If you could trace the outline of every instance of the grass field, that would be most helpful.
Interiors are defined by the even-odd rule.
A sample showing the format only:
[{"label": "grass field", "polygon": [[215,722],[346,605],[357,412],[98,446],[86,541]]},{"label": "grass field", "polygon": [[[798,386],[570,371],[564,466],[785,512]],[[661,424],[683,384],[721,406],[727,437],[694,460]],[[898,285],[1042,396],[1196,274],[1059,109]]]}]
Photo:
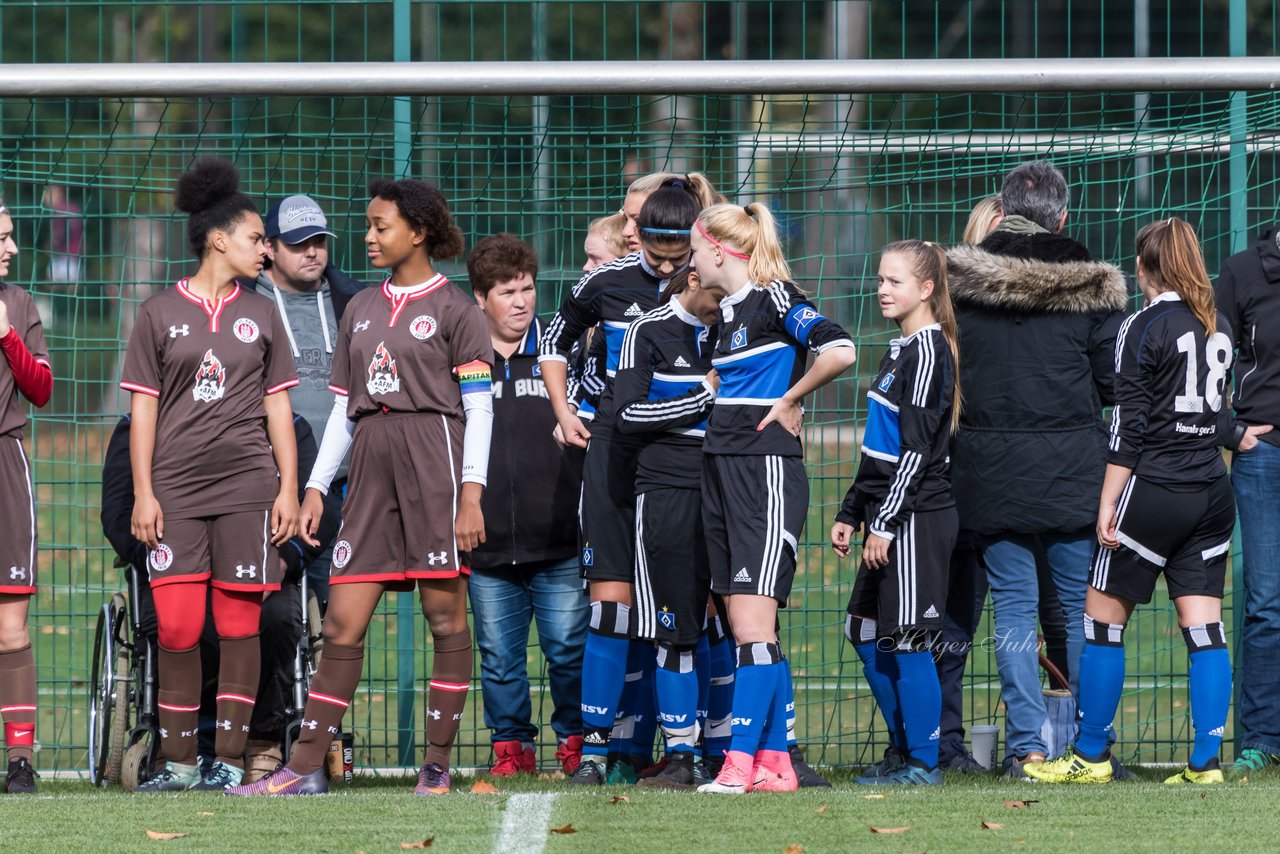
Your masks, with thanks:
[{"label": "grass field", "polygon": [[[850,851],[1063,851],[1274,850],[1275,803],[1280,793],[1280,777],[1205,788],[1169,787],[1158,782],[1168,771],[1143,770],[1141,782],[1061,787],[958,777],[939,788],[904,790],[867,789],[840,778],[833,789],[787,794],[755,794],[737,798],[612,787],[583,792],[556,781],[500,781],[498,794],[470,794],[471,779],[457,779],[454,794],[445,798],[414,798],[405,779],[361,779],[331,796],[288,799],[232,799],[214,794],[138,796],[90,790],[85,784],[45,783],[37,797],[0,797],[0,821],[12,850],[119,851],[390,852],[428,841],[433,852],[626,852],[630,854],[694,852],[784,854]],[[187,834],[180,838],[153,841],[146,832]],[[908,830],[887,834],[874,833],[871,828]]]}]

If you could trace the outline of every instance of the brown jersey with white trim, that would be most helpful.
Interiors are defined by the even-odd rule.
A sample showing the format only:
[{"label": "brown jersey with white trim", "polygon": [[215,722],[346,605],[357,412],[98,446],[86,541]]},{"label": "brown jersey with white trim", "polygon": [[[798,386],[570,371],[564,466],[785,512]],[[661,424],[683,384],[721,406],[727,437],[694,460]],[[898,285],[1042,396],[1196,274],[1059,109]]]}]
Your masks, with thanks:
[{"label": "brown jersey with white trim", "polygon": [[476,303],[439,274],[422,288],[408,295],[393,293],[387,281],[381,288],[368,288],[352,298],[344,313],[331,371],[330,390],[348,395],[348,417],[353,420],[375,412],[405,412],[438,413],[461,420],[463,416],[461,391],[453,370],[477,361],[490,364],[494,356],[487,322]]},{"label": "brown jersey with white trim", "polygon": [[267,435],[264,397],[299,384],[285,329],[273,301],[238,286],[229,296],[213,303],[190,292],[185,280],[143,302],[129,343],[120,385],[123,389],[159,397],[156,445],[152,465],[153,491],[167,518],[197,518],[271,507],[279,490],[277,469]]},{"label": "brown jersey with white trim", "polygon": [[[10,325],[22,339],[27,349],[36,361],[49,366],[49,356],[38,311],[30,295],[23,289],[13,285],[0,282],[0,299],[6,306]],[[6,359],[0,353],[0,436],[22,436],[22,428],[27,424],[27,411],[26,402],[18,392],[14,376]]]}]

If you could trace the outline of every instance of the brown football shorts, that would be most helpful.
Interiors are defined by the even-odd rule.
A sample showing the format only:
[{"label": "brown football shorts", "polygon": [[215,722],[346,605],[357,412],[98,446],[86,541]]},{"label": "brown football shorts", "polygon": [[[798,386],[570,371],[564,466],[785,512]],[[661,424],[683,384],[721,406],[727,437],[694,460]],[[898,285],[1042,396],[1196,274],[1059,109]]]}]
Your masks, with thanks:
[{"label": "brown football shorts", "polygon": [[32,594],[36,593],[37,545],[37,525],[30,465],[20,438],[13,435],[0,437],[0,594]]},{"label": "brown football shorts", "polygon": [[232,590],[276,590],[280,588],[281,576],[276,547],[270,543],[270,510],[232,513],[210,518],[165,520],[164,537],[160,545],[149,553],[147,565],[152,588],[173,583],[210,581],[213,587]]}]

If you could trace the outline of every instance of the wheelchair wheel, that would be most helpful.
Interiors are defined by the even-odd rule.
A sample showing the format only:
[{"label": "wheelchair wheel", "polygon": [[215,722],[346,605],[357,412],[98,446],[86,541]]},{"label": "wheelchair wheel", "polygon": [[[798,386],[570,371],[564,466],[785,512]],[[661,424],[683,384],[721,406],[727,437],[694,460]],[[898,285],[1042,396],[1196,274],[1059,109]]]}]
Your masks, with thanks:
[{"label": "wheelchair wheel", "polygon": [[120,781],[125,791],[131,793],[142,783],[150,779],[154,772],[156,746],[155,733],[150,730],[143,730],[136,739],[124,752]]},{"label": "wheelchair wheel", "polygon": [[128,729],[128,688],[123,678],[129,670],[129,653],[121,634],[126,631],[127,606],[122,595],[116,594],[100,611],[95,636],[89,716],[89,742],[90,778],[95,785],[105,787],[119,781],[126,733]]}]

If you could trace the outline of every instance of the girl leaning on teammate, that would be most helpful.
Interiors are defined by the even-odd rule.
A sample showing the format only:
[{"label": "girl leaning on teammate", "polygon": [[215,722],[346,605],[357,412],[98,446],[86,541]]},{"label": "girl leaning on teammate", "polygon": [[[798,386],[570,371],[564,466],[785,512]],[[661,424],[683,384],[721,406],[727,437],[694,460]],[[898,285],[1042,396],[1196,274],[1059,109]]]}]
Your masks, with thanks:
[{"label": "girl leaning on teammate", "polygon": [[655,683],[658,715],[666,742],[667,760],[661,771],[638,782],[642,786],[690,788],[695,780],[695,761],[698,757],[700,696],[699,669],[706,670],[706,663],[696,660],[706,621],[710,579],[701,520],[701,456],[707,411],[706,396],[716,386],[711,367],[712,327],[716,320],[719,297],[703,289],[694,270],[688,269],[674,275],[657,308],[643,314],[626,330],[614,388],[618,433],[641,439],[636,475],[634,606],[636,638],[657,646]]},{"label": "girl leaning on teammate", "polygon": [[[610,749],[630,755],[615,764],[627,778],[648,764],[654,734],[650,730],[646,743],[620,745],[610,741],[625,683],[629,689],[628,708],[646,693],[652,697],[652,685],[637,677],[653,659],[652,647],[638,643],[631,649],[631,585],[634,573],[635,471],[641,443],[631,436],[615,435],[612,385],[627,328],[644,313],[656,307],[670,277],[687,265],[690,256],[689,230],[696,215],[713,193],[703,178],[669,178],[647,196],[636,217],[642,250],[596,268],[577,284],[543,334],[540,359],[545,385],[565,441],[570,445],[589,446],[584,466],[581,508],[583,573],[588,580],[592,611],[584,655],[582,698],[584,738],[583,761],[570,779],[576,784],[597,785],[604,783]],[[595,360],[605,368],[597,411],[589,433],[566,399],[567,358],[573,345],[587,329],[602,324],[604,356]]]},{"label": "girl leaning on teammate", "polygon": [[441,795],[450,791],[450,757],[472,676],[472,642],[466,614],[467,590],[463,553],[485,541],[481,497],[486,480],[492,420],[490,371],[493,351],[487,323],[478,306],[434,269],[433,260],[456,257],[463,251],[463,238],[440,191],[423,181],[404,179],[372,183],[366,216],[369,226],[365,239],[371,264],[390,271],[382,287],[366,289],[352,299],[343,317],[329,385],[337,397],[308,487],[301,518],[304,536],[312,536],[321,514],[321,500],[349,447],[352,453],[342,524],[334,547],[330,599],[324,622],[325,648],[306,706],[301,737],[288,764],[257,783],[231,790],[238,795],[325,793],[324,755],[353,697],[362,672],[366,631],[384,591],[418,589],[433,641],[433,664],[428,693],[427,751],[414,794]]},{"label": "girl leaning on teammate", "polygon": [[1123,323],[1115,345],[1116,384],[1106,471],[1099,505],[1095,553],[1084,613],[1084,650],[1080,658],[1079,699],[1080,724],[1074,746],[1060,759],[1026,767],[1027,775],[1045,782],[1092,783],[1112,780],[1109,733],[1122,692],[1125,672],[1124,629],[1136,603],[1148,603],[1162,572],[1177,614],[1189,655],[1189,697],[1195,737],[1187,766],[1166,783],[1222,783],[1218,757],[1231,695],[1231,668],[1221,613],[1226,560],[1235,521],[1235,502],[1220,448],[1237,446],[1245,428],[1232,426],[1226,393],[1233,357],[1231,331],[1218,312],[1195,232],[1189,224],[1176,217],[1144,227],[1136,237],[1137,277],[1147,305]]},{"label": "girl leaning on teammate", "polygon": [[[738,645],[731,746],[718,776],[698,791],[738,794],[752,790],[794,790],[799,785],[788,751],[788,717],[793,703],[789,670],[777,637],[777,611],[786,602],[795,574],[798,541],[808,509],[808,484],[802,461],[801,427],[803,398],[833,380],[854,363],[853,342],[845,331],[822,315],[792,283],[772,215],[762,204],[719,204],[701,212],[692,233],[693,264],[705,289],[722,295],[712,361],[721,382],[708,422],[703,455],[703,518],[713,590],[726,599],[731,633]],[[817,356],[806,372],[806,349]]]},{"label": "girl leaning on teammate", "polygon": [[37,689],[35,667],[28,626],[29,602],[36,590],[37,546],[37,522],[30,467],[23,445],[23,429],[27,421],[20,395],[39,407],[46,405],[52,392],[53,380],[41,323],[34,301],[23,289],[3,281],[17,252],[12,216],[0,198],[0,351],[0,478],[0,596],[0,715],[3,719],[8,762],[3,793],[32,793],[37,790],[32,765],[36,719]]},{"label": "girl leaning on teammate", "polygon": [[848,607],[846,634],[863,663],[865,674],[890,732],[901,729],[904,764],[888,774],[859,778],[858,783],[929,785],[943,782],[938,764],[941,693],[931,647],[942,628],[948,588],[950,562],[958,531],[958,515],[949,482],[949,439],[959,419],[957,330],[947,287],[945,253],[937,245],[909,239],[884,247],[877,276],[881,314],[899,325],[901,336],[892,340],[868,391],[867,416],[860,467],[831,530],[832,547],[841,558],[851,554],[851,537],[865,524],[862,558]]},{"label": "girl leaning on teammate", "polygon": [[[127,350],[120,386],[131,393],[131,460],[135,498],[131,527],[133,535],[149,548],[148,569],[158,623],[159,657],[157,702],[165,767],[135,790],[146,793],[191,789],[220,790],[238,783],[260,672],[259,621],[263,593],[281,586],[275,547],[297,533],[297,453],[288,389],[298,383],[284,325],[272,300],[242,289],[237,280],[255,281],[266,254],[263,223],[251,199],[239,192],[236,168],[223,159],[202,159],[177,182],[176,206],[188,214],[188,245],[200,263],[196,273],[143,302]],[[206,595],[210,595],[221,652],[216,701],[216,760],[203,779],[198,771],[196,735],[202,680],[199,640],[206,620]]]}]

